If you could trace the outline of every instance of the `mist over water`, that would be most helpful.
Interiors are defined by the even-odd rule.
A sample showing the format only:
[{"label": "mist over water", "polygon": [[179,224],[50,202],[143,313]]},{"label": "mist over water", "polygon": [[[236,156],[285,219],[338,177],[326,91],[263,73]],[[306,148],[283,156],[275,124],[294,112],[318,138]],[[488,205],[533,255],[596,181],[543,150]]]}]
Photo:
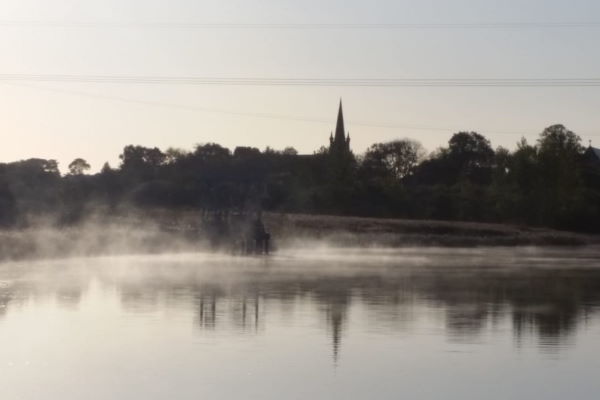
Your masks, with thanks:
[{"label": "mist over water", "polygon": [[192,253],[113,256],[0,263],[0,368],[2,398],[13,399],[126,399],[333,398],[488,398],[587,398],[600,389],[596,376],[600,362],[600,248],[403,248],[334,248],[323,245],[283,249],[271,257],[243,257],[211,253]]}]

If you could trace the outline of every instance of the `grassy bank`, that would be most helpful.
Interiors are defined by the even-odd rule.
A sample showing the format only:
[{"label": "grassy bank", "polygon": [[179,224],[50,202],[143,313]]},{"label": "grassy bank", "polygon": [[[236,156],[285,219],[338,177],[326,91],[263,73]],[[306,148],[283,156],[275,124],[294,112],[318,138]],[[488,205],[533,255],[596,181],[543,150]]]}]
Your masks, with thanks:
[{"label": "grassy bank", "polygon": [[317,240],[339,245],[382,246],[520,246],[535,245],[539,246],[560,245],[566,246],[596,244],[600,243],[600,237],[548,229],[516,226],[511,225],[420,220],[385,219],[312,215],[268,214],[266,220],[275,237],[286,245],[307,240]]}]

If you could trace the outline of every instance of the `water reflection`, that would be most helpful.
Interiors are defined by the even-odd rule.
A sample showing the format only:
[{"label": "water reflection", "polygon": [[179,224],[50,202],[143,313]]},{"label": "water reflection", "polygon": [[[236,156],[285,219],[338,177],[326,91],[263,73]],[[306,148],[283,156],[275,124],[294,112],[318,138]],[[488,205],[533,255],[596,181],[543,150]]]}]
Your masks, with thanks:
[{"label": "water reflection", "polygon": [[102,289],[101,301],[116,295],[122,311],[136,315],[172,309],[187,313],[199,332],[224,330],[249,335],[260,335],[262,327],[275,313],[281,321],[308,318],[325,327],[323,333],[329,336],[332,357],[337,361],[342,350],[346,329],[360,318],[362,327],[380,335],[390,335],[410,331],[420,318],[431,318],[440,324],[448,340],[460,343],[476,343],[483,334],[508,328],[517,346],[533,338],[541,350],[556,351],[571,343],[571,337],[591,319],[597,318],[600,302],[600,257],[597,249],[577,250],[519,250],[507,249],[467,252],[463,250],[414,250],[396,251],[364,250],[349,257],[347,251],[329,251],[306,256],[290,253],[267,259],[249,259],[202,255],[115,258],[12,264],[5,264],[0,269],[0,323],[15,305],[13,299],[20,298],[19,304],[35,298],[54,298],[58,307],[76,311],[94,282]]}]

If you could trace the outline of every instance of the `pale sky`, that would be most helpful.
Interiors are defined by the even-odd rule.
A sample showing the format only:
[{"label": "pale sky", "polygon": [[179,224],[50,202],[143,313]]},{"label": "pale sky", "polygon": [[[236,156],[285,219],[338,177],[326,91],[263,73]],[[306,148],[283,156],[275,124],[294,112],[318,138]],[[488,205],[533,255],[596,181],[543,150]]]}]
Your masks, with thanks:
[{"label": "pale sky", "polygon": [[[289,29],[191,28],[185,23],[344,24],[430,24],[550,22],[600,22],[600,3],[596,0],[452,0],[388,0],[370,1],[343,0],[243,0],[229,1],[174,0],[5,0],[0,3],[0,74],[32,74],[304,78],[600,78],[599,26],[558,28],[312,29]],[[446,144],[453,132],[471,129],[487,136],[494,144],[512,148],[522,135],[533,142],[544,127],[561,122],[581,136],[586,146],[589,139],[600,145],[600,87],[560,88],[464,88],[277,87],[149,84],[15,82],[0,80],[0,162],[36,157],[57,159],[63,170],[76,157],[86,158],[96,172],[105,161],[118,166],[118,155],[126,144],[190,149],[197,143],[216,142],[234,149],[238,144],[281,149],[290,145],[307,154],[326,144],[334,127],[339,98],[343,98],[347,129],[351,133],[353,150],[359,153],[375,142],[407,137],[419,140],[430,151]],[[168,27],[147,27],[143,23],[168,23]]]}]

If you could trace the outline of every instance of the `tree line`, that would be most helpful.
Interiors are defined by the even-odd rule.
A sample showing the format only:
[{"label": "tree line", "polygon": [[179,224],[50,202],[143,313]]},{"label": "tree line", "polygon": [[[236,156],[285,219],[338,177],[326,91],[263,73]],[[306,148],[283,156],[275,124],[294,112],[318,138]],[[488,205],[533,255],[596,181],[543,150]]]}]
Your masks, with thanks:
[{"label": "tree line", "polygon": [[323,148],[311,155],[300,155],[292,147],[281,150],[236,147],[234,151],[215,143],[199,144],[191,151],[176,149],[161,150],[157,148],[129,145],[123,149],[118,167],[112,168],[107,162],[99,173],[85,174],[91,166],[81,157],[69,164],[69,173],[61,175],[56,160],[33,159],[0,164],[0,224],[5,227],[24,226],[39,217],[53,216],[57,224],[75,224],[92,208],[115,209],[124,206],[144,208],[194,209],[204,212],[246,211],[259,209],[279,212],[495,222],[545,226],[581,231],[600,231],[600,163],[590,158],[577,135],[560,124],[545,129],[534,144],[521,139],[513,152],[501,147],[494,149],[488,139],[475,132],[460,132],[453,135],[446,146],[428,154],[418,141],[405,139],[373,144],[364,154],[340,153]]}]

